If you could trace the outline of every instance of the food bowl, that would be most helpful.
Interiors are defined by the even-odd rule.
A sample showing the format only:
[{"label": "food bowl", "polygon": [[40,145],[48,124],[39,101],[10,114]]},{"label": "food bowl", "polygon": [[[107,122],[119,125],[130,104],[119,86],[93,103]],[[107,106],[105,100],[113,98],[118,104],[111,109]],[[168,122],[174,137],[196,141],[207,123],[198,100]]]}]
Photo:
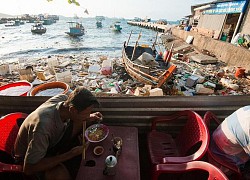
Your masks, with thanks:
[{"label": "food bowl", "polygon": [[95,143],[103,141],[108,135],[109,134],[109,130],[107,126],[103,124],[101,124],[97,123],[99,124],[94,124],[88,127],[85,132],[85,136],[89,142],[93,142]]},{"label": "food bowl", "polygon": [[31,90],[29,95],[32,96],[54,96],[58,94],[66,94],[69,90],[70,89],[69,85],[63,82],[62,82],[56,81],[58,82],[51,82],[43,84],[41,84],[35,87]]},{"label": "food bowl", "polygon": [[31,83],[24,81],[20,81],[11,83],[1,86],[0,87],[0,95],[5,96],[27,96],[27,94],[33,86]]},{"label": "food bowl", "polygon": [[94,154],[98,156],[101,156],[99,155],[103,154],[104,150],[103,146],[96,146],[93,151]]}]

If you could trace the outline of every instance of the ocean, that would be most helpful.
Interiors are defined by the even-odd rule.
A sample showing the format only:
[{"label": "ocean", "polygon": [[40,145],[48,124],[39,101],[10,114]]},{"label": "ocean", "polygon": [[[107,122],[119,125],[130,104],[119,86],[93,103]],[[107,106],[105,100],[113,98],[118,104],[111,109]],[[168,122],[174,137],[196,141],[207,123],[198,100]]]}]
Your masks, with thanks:
[{"label": "ocean", "polygon": [[[77,20],[82,23],[85,28],[85,35],[75,38],[68,36],[65,32],[69,31],[69,26],[68,21],[74,21],[74,18],[59,17],[61,18],[54,24],[45,26],[47,28],[47,32],[41,35],[37,34],[32,34],[31,31],[32,23],[26,23],[22,25],[14,27],[7,27],[3,24],[0,24],[0,63],[3,63],[17,59],[36,58],[44,57],[63,54],[71,55],[84,53],[87,56],[95,57],[102,55],[115,58],[121,57],[122,53],[122,49],[124,41],[127,41],[131,31],[133,31],[129,44],[134,45],[140,32],[142,32],[142,36],[139,41],[139,44],[147,44],[152,45],[155,39],[156,33],[155,31],[135,26],[128,25],[126,19],[116,19],[106,18],[102,21],[103,27],[101,28],[97,28],[95,18],[82,18]],[[120,33],[116,33],[111,30],[109,25],[118,20],[121,22],[122,29]]]}]

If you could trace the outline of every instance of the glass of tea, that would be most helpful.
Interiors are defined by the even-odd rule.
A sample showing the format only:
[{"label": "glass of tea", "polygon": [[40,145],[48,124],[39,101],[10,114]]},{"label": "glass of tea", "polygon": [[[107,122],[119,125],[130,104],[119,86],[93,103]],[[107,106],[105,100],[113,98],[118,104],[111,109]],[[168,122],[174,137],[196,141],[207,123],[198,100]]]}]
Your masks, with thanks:
[{"label": "glass of tea", "polygon": [[122,138],[120,137],[114,137],[113,140],[113,150],[116,156],[119,156],[121,154],[122,146]]}]

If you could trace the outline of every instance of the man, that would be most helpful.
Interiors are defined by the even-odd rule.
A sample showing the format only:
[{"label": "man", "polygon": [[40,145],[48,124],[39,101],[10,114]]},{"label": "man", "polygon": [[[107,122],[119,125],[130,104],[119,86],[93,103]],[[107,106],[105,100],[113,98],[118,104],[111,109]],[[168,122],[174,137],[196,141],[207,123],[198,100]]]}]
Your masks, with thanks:
[{"label": "man", "polygon": [[61,94],[51,98],[40,106],[27,117],[20,128],[17,137],[14,150],[16,161],[23,165],[23,170],[26,175],[32,175],[39,179],[74,179],[77,173],[81,160],[81,155],[83,151],[83,145],[79,143],[79,135],[82,133],[86,126],[86,121],[101,120],[103,115],[99,112],[90,114],[95,104],[99,104],[97,100],[90,91],[83,87],[77,87],[69,96]]},{"label": "man", "polygon": [[246,106],[239,109],[226,118],[225,119],[218,127],[214,132],[213,135],[214,147],[213,145],[212,151],[217,154],[222,156],[223,157],[228,161],[235,164],[242,170],[246,168],[246,163],[249,161],[250,157],[250,106]]}]

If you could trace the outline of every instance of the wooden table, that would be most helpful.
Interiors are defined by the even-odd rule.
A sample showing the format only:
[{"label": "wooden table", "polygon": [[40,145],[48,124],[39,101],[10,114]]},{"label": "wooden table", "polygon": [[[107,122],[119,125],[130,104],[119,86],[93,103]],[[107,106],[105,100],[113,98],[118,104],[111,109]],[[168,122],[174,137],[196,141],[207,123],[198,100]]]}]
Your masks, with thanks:
[{"label": "wooden table", "polygon": [[[90,143],[90,144],[86,152],[86,160],[82,162],[81,166],[80,166],[76,180],[104,180],[108,179],[117,180],[140,180],[140,168],[139,159],[138,136],[138,132],[137,128],[133,127],[109,126],[109,134],[107,138],[103,141],[99,143]],[[103,175],[103,171],[105,167],[105,160],[108,155],[114,155],[112,147],[112,133],[114,136],[118,136],[122,138],[123,142],[122,150],[121,154],[118,158],[118,162],[116,166],[116,175],[112,176]],[[94,155],[93,150],[96,145],[100,145],[104,147],[104,153],[99,156]],[[91,167],[85,165],[88,160],[95,160],[95,166]]]}]

